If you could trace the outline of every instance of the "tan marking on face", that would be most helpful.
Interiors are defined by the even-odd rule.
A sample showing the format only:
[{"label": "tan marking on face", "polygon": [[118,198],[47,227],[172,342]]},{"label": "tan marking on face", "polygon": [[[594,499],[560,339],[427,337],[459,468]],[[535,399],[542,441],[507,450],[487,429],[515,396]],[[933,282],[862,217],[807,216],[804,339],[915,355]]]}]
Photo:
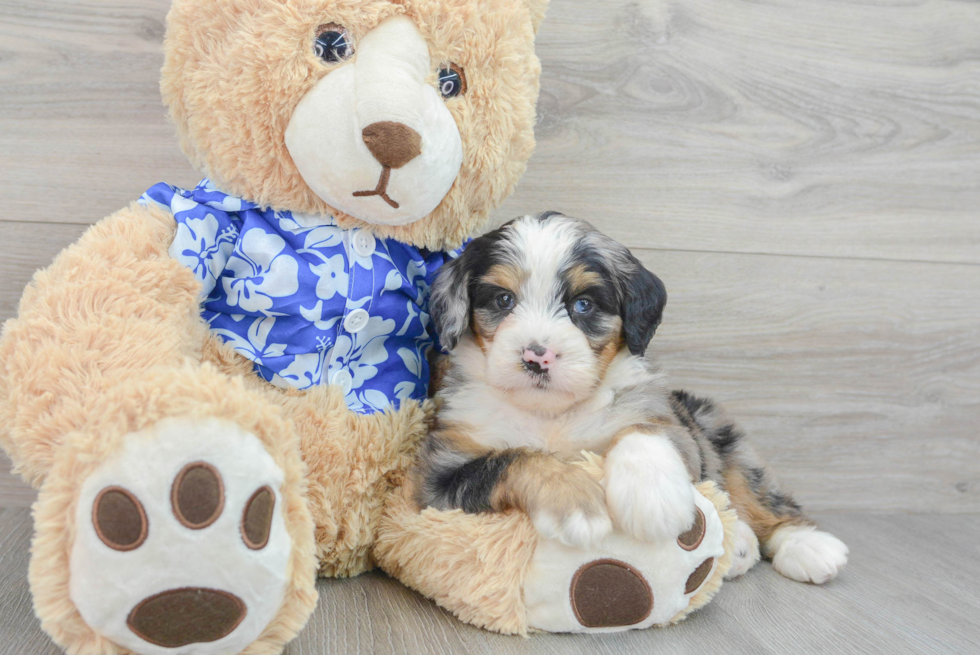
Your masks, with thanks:
[{"label": "tan marking on face", "polygon": [[565,273],[565,278],[569,286],[570,295],[574,297],[587,290],[598,286],[602,286],[603,280],[599,274],[590,270],[583,264],[577,264],[569,268]]},{"label": "tan marking on face", "polygon": [[474,335],[475,341],[485,356],[487,353],[488,347],[488,343],[492,343],[493,333],[481,318],[479,312],[474,312],[471,318],[471,329]]},{"label": "tan marking on face", "polygon": [[495,264],[480,278],[483,282],[497,286],[512,292],[516,295],[517,291],[525,284],[529,277],[529,272],[520,267],[508,264]]},{"label": "tan marking on face", "polygon": [[768,541],[774,532],[779,528],[786,525],[811,525],[810,521],[801,517],[790,517],[777,515],[760,502],[758,495],[753,490],[741,470],[731,469],[724,473],[725,488],[729,494],[733,508],[737,511],[739,518],[747,522],[752,528],[762,543]]}]

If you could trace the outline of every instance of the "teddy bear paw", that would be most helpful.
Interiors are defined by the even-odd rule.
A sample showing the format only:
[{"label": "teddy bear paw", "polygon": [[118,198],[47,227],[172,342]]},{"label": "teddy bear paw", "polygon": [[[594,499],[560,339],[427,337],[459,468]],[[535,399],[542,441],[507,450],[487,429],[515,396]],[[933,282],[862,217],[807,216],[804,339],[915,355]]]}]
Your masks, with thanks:
[{"label": "teddy bear paw", "polygon": [[537,545],[523,590],[527,610],[528,626],[550,632],[601,632],[643,628],[669,623],[685,613],[692,600],[717,570],[718,562],[725,553],[723,524],[714,504],[691,487],[695,505],[693,525],[669,538],[652,541],[638,539],[625,531],[615,531],[588,549],[572,548],[556,540],[542,539]]},{"label": "teddy bear paw", "polygon": [[126,435],[123,450],[94,471],[83,484],[76,507],[76,531],[70,559],[70,597],[85,621],[99,634],[141,655],[188,653],[199,655],[238,652],[257,639],[278,612],[286,591],[291,547],[279,496],[285,475],[259,440],[231,422],[219,420],[167,419],[142,432]]}]

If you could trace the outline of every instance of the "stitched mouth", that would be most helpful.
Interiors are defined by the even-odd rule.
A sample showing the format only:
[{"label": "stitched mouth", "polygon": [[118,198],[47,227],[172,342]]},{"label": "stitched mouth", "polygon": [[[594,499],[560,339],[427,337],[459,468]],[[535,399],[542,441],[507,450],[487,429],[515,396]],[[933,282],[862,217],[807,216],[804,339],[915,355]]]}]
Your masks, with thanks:
[{"label": "stitched mouth", "polygon": [[400,205],[396,201],[389,197],[386,191],[390,179],[391,167],[384,166],[377,186],[374,190],[353,192],[353,196],[360,197],[379,196],[394,209],[398,209]]}]

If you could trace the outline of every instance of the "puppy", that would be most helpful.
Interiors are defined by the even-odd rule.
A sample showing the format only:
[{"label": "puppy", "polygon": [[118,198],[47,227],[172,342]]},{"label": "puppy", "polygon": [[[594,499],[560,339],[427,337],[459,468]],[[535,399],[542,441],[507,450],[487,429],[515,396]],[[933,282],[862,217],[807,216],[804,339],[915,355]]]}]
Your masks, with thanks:
[{"label": "puppy", "polygon": [[[440,337],[451,354],[437,398],[440,408],[417,471],[415,488],[420,505],[475,513],[516,509],[528,513],[540,534],[584,548],[608,535],[613,525],[640,540],[674,538],[694,524],[695,508],[692,483],[710,478],[728,492],[738,514],[736,560],[729,577],[742,574],[760,559],[760,545],[780,573],[795,580],[822,583],[832,579],[846,563],[848,549],[838,538],[817,529],[788,494],[780,489],[768,467],[755,453],[742,433],[712,401],[667,388],[665,380],[643,357],[660,322],[667,297],[664,285],[622,246],[585,223],[553,212],[519,218],[475,241],[436,278],[430,308]],[[577,464],[585,450],[604,455],[604,478],[598,482]]]}]

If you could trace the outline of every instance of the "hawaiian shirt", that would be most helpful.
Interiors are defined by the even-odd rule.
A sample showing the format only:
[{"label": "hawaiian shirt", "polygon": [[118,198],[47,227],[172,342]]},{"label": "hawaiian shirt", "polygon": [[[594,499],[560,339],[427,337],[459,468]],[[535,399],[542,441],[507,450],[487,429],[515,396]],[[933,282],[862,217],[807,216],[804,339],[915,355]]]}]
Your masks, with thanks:
[{"label": "hawaiian shirt", "polygon": [[395,407],[404,399],[423,399],[427,396],[429,377],[428,352],[435,342],[428,311],[429,288],[439,267],[460,253],[428,252],[392,239],[378,239],[366,229],[340,229],[332,218],[269,210],[221,192],[206,178],[193,191],[158,183],[139,199],[143,205],[157,205],[173,213],[178,226],[169,254],[193,272],[201,284],[202,316],[212,331],[253,363],[257,374],[277,386],[303,389],[328,382],[344,389],[346,405],[356,413],[368,414]]}]

